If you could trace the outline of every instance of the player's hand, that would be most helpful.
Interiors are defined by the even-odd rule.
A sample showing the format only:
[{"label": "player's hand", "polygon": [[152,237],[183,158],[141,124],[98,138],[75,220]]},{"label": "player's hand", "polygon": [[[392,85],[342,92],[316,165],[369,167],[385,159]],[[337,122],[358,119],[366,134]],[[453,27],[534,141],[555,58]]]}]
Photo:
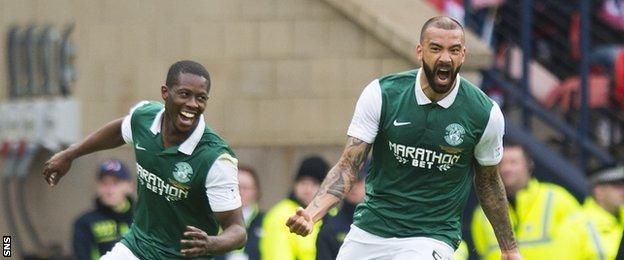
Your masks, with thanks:
[{"label": "player's hand", "polygon": [[55,155],[51,157],[48,161],[44,163],[43,171],[42,173],[45,179],[50,186],[56,185],[64,175],[68,172],[71,167],[73,160],[66,150],[65,150],[55,154]]},{"label": "player's hand", "polygon": [[523,259],[519,252],[517,248],[515,249],[502,251],[501,256],[501,260],[521,260]]},{"label": "player's hand", "polygon": [[314,223],[311,217],[307,211],[302,208],[298,208],[295,215],[291,216],[287,221],[286,224],[289,228],[291,233],[295,233],[301,236],[306,236],[312,232],[313,227]]},{"label": "player's hand", "polygon": [[207,233],[200,229],[192,226],[187,226],[186,231],[182,234],[186,239],[181,240],[181,254],[186,257],[194,257],[207,255],[212,247],[212,238],[214,237],[208,235]]}]

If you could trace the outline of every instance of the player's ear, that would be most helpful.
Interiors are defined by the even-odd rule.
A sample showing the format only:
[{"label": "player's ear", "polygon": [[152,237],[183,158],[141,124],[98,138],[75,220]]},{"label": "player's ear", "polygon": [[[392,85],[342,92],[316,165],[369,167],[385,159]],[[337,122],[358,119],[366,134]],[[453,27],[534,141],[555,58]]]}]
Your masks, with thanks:
[{"label": "player's ear", "polygon": [[462,65],[465,60],[466,54],[467,54],[467,50],[465,46],[462,46],[462,57],[461,64],[462,62]]},{"label": "player's ear", "polygon": [[416,56],[418,60],[421,60],[422,58],[422,45],[419,43],[416,47],[415,52],[416,50]]},{"label": "player's ear", "polygon": [[161,86],[161,94],[164,101],[166,101],[168,99],[169,93],[169,89],[166,85],[162,85],[164,86]]}]

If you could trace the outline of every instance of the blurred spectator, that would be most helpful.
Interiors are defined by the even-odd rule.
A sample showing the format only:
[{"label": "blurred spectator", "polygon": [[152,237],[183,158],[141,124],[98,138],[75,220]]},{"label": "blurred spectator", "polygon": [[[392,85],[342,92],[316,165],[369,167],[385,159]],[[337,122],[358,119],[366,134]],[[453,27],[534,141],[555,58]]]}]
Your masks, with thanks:
[{"label": "blurred spectator", "polygon": [[132,201],[130,197],[133,190],[132,185],[131,176],[125,165],[120,160],[108,160],[101,165],[97,175],[97,196],[94,209],[80,216],[74,223],[73,238],[73,249],[75,258],[80,260],[93,259],[98,259],[113,247],[129,229],[132,219]]},{"label": "blurred spectator", "polygon": [[[483,42],[490,43],[492,38],[492,32],[498,7],[503,4],[506,0],[470,0],[470,6],[471,12],[467,14],[464,8],[464,0],[428,0],[426,1],[440,12],[462,22],[465,27],[468,27],[483,39]],[[465,17],[471,20],[471,24],[467,24]]]},{"label": "blurred spectator", "polygon": [[[563,110],[562,111],[566,112],[572,108],[578,111],[581,101],[580,94],[581,80],[580,76],[574,76],[566,79],[549,93],[544,102],[544,105],[549,108],[553,107],[556,105]],[[589,95],[588,104],[591,109],[605,108],[609,108],[610,84],[610,80],[608,76],[604,74],[602,69],[595,69],[590,72],[588,79],[588,89]]]},{"label": "blurred spectator", "polygon": [[465,11],[463,6],[463,2],[460,0],[426,0],[440,12],[453,18],[454,19],[463,23]]},{"label": "blurred spectator", "polygon": [[[546,254],[553,245],[552,241],[553,235],[565,217],[580,207],[577,201],[567,190],[555,184],[543,183],[531,177],[533,168],[533,162],[528,156],[521,145],[506,141],[502,160],[499,166],[501,177],[506,190],[509,203],[509,213],[521,254],[526,259],[549,259]],[[478,207],[474,213],[472,224],[472,232],[473,240],[477,253],[484,259],[500,259],[500,252],[495,235],[482,209]]]},{"label": "blurred spectator", "polygon": [[624,0],[603,0],[601,8],[600,6],[599,16],[604,22],[608,24],[614,28],[624,31]]},{"label": "blurred spectator", "polygon": [[622,221],[624,218],[624,186],[624,166],[610,169],[599,172],[590,178],[593,186],[592,191],[592,197],[588,197],[585,201],[581,210],[567,218],[561,226],[556,237],[556,243],[557,247],[553,249],[553,253],[556,258],[569,260],[582,259],[623,259],[616,256],[624,228]]},{"label": "blurred spectator", "polygon": [[303,260],[313,260],[316,256],[316,240],[322,221],[316,223],[311,234],[305,237],[299,236],[290,232],[288,227],[284,224],[296,209],[300,207],[305,207],[311,202],[319,188],[329,169],[328,165],[321,157],[313,156],[303,160],[294,181],[292,191],[288,197],[275,205],[266,213],[263,223],[263,229],[264,235],[260,242],[260,251],[263,259],[271,260],[275,259],[286,260],[292,259]]},{"label": "blurred spectator", "polygon": [[260,198],[260,191],[261,189],[258,176],[254,168],[243,165],[239,165],[238,170],[239,191],[241,198],[243,215],[247,230],[247,242],[244,248],[231,252],[222,256],[217,256],[215,260],[257,260],[261,259],[259,247],[259,242],[263,234],[262,227],[262,223],[265,213],[261,211],[258,206],[258,202]]},{"label": "blurred spectator", "polygon": [[353,221],[353,216],[356,206],[364,200],[365,192],[365,179],[370,169],[370,159],[358,173],[357,183],[356,181],[350,191],[346,196],[341,206],[339,211],[330,212],[323,220],[323,223],[316,242],[317,249],[316,260],[331,260],[336,259],[339,250],[348,232]]}]

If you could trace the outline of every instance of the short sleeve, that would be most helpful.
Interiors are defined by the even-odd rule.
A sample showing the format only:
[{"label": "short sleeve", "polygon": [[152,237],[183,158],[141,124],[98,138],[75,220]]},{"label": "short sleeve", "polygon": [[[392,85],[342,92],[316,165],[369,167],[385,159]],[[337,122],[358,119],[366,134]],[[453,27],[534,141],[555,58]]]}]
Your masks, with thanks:
[{"label": "short sleeve", "polygon": [[207,197],[212,211],[219,212],[229,211],[241,207],[242,204],[239,192],[238,179],[237,159],[228,154],[224,153],[215,160],[208,173],[205,184]]},{"label": "short sleeve", "polygon": [[376,79],[366,86],[358,100],[352,120],[347,133],[348,136],[354,137],[371,144],[373,143],[378,132],[382,106],[381,89],[380,84],[378,79]]},{"label": "short sleeve", "polygon": [[122,122],[121,131],[122,129],[122,136],[125,142],[129,144],[133,143],[131,124],[131,121],[132,115],[136,109],[144,105],[149,103],[150,102],[144,100],[140,102],[131,108],[128,114],[124,118]]},{"label": "short sleeve", "polygon": [[496,102],[492,102],[493,104],[487,125],[481,138],[475,147],[474,156],[480,165],[485,166],[490,166],[497,165],[502,158],[503,152],[502,145],[503,147],[504,123],[504,118],[502,113]]}]

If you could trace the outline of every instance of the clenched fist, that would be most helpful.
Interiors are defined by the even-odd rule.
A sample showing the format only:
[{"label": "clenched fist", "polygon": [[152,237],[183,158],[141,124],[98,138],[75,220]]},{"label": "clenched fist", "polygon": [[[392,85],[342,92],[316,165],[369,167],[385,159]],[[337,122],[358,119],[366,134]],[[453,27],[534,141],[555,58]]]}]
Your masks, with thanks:
[{"label": "clenched fist", "polygon": [[314,223],[309,213],[302,208],[298,208],[295,215],[291,216],[287,221],[286,224],[289,228],[291,233],[294,233],[304,237],[312,232]]}]

